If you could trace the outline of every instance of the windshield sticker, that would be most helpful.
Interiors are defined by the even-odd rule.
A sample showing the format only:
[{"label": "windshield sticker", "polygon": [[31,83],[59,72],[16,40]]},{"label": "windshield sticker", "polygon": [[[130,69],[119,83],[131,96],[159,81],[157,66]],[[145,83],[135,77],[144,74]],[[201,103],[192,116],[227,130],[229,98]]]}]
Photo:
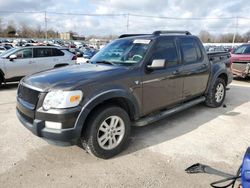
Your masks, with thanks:
[{"label": "windshield sticker", "polygon": [[149,44],[151,40],[139,39],[137,39],[133,41],[133,43],[140,44]]}]

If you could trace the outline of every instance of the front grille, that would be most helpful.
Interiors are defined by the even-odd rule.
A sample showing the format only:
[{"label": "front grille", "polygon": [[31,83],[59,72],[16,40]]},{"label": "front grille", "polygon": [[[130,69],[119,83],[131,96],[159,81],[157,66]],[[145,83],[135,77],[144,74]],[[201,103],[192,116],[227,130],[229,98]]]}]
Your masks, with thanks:
[{"label": "front grille", "polygon": [[235,72],[241,73],[245,73],[248,74],[249,68],[249,66],[250,62],[248,61],[235,61],[234,63],[233,61],[232,68],[234,71]]},{"label": "front grille", "polygon": [[18,88],[18,94],[17,92],[18,97],[27,102],[31,104],[36,105],[37,102],[39,97],[40,92],[29,88],[24,86],[25,85],[20,84]]},{"label": "front grille", "polygon": [[23,113],[19,110],[17,109],[19,114],[23,117],[21,118],[23,118],[28,122],[31,124],[33,124],[33,119],[29,117]]}]

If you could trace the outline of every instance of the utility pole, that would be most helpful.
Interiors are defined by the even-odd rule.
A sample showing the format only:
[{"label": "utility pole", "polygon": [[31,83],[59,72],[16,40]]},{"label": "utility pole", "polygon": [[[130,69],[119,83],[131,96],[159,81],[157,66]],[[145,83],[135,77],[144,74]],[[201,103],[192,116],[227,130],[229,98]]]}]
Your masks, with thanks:
[{"label": "utility pole", "polygon": [[235,30],[233,38],[233,43],[232,41],[233,45],[235,43],[236,35],[238,31],[238,17],[237,15],[235,22],[236,22],[235,25]]},{"label": "utility pole", "polygon": [[47,42],[47,37],[48,39],[47,30],[47,20],[48,22],[47,17],[47,12],[45,10],[44,14],[45,26],[45,34],[46,44]]},{"label": "utility pole", "polygon": [[128,12],[127,17],[127,24],[126,26],[127,30],[127,34],[129,30],[129,18],[130,14]]}]

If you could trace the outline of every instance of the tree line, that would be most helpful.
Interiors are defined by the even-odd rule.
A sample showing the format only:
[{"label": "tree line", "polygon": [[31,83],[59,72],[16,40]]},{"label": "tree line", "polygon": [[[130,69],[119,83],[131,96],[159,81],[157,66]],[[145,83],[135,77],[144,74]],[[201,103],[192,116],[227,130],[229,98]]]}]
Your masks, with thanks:
[{"label": "tree line", "polygon": [[[18,38],[45,38],[45,31],[46,30],[42,29],[41,25],[37,25],[36,27],[32,27],[26,24],[27,23],[22,23],[17,27],[15,23],[13,21],[9,21],[7,25],[5,25],[3,24],[1,18],[0,21],[0,37],[4,37],[11,38],[13,37]],[[59,38],[59,32],[55,31],[52,29],[48,29],[47,34],[48,38]]]},{"label": "tree line", "polygon": [[249,41],[250,41],[250,31],[246,32],[247,33],[240,34],[238,33],[234,36],[234,33],[229,33],[216,35],[204,30],[199,33],[199,38],[203,41],[201,42],[208,43],[231,43],[233,42],[233,38],[235,37],[234,43],[245,43]]},{"label": "tree line", "polygon": [[[0,19],[0,37],[4,37],[11,38],[13,37],[18,38],[45,38],[45,31],[39,24],[35,27],[32,27],[26,24],[27,23],[22,23],[17,26],[13,21],[9,21],[7,25],[2,23],[1,17]],[[213,34],[207,31],[203,30],[198,35],[202,42],[207,43],[233,43],[234,33],[218,34]],[[242,43],[250,41],[250,31],[247,32],[242,34],[236,33],[234,42],[237,43]],[[60,36],[59,32],[52,29],[48,29],[47,34],[48,38],[59,38]],[[117,35],[111,35],[105,37],[114,39],[113,38]],[[97,36],[89,36],[91,39],[91,37],[98,38]],[[73,33],[75,32],[70,31]],[[102,38],[104,37],[103,35]]]}]

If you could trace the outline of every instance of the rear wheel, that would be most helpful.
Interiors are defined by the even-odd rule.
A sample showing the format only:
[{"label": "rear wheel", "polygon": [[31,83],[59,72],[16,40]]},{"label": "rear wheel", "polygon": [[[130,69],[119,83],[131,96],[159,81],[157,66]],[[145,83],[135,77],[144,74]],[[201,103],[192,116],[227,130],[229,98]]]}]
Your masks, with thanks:
[{"label": "rear wheel", "polygon": [[84,148],[91,154],[97,157],[106,159],[111,157],[121,152],[124,148],[127,145],[130,133],[130,120],[128,115],[126,111],[120,107],[114,106],[104,106],[92,113],[90,118],[87,124],[87,128],[84,132],[81,141]]},{"label": "rear wheel", "polygon": [[213,86],[209,92],[207,96],[207,98],[205,102],[207,106],[212,107],[217,107],[221,106],[224,101],[226,94],[226,85],[224,79],[218,77]]}]

